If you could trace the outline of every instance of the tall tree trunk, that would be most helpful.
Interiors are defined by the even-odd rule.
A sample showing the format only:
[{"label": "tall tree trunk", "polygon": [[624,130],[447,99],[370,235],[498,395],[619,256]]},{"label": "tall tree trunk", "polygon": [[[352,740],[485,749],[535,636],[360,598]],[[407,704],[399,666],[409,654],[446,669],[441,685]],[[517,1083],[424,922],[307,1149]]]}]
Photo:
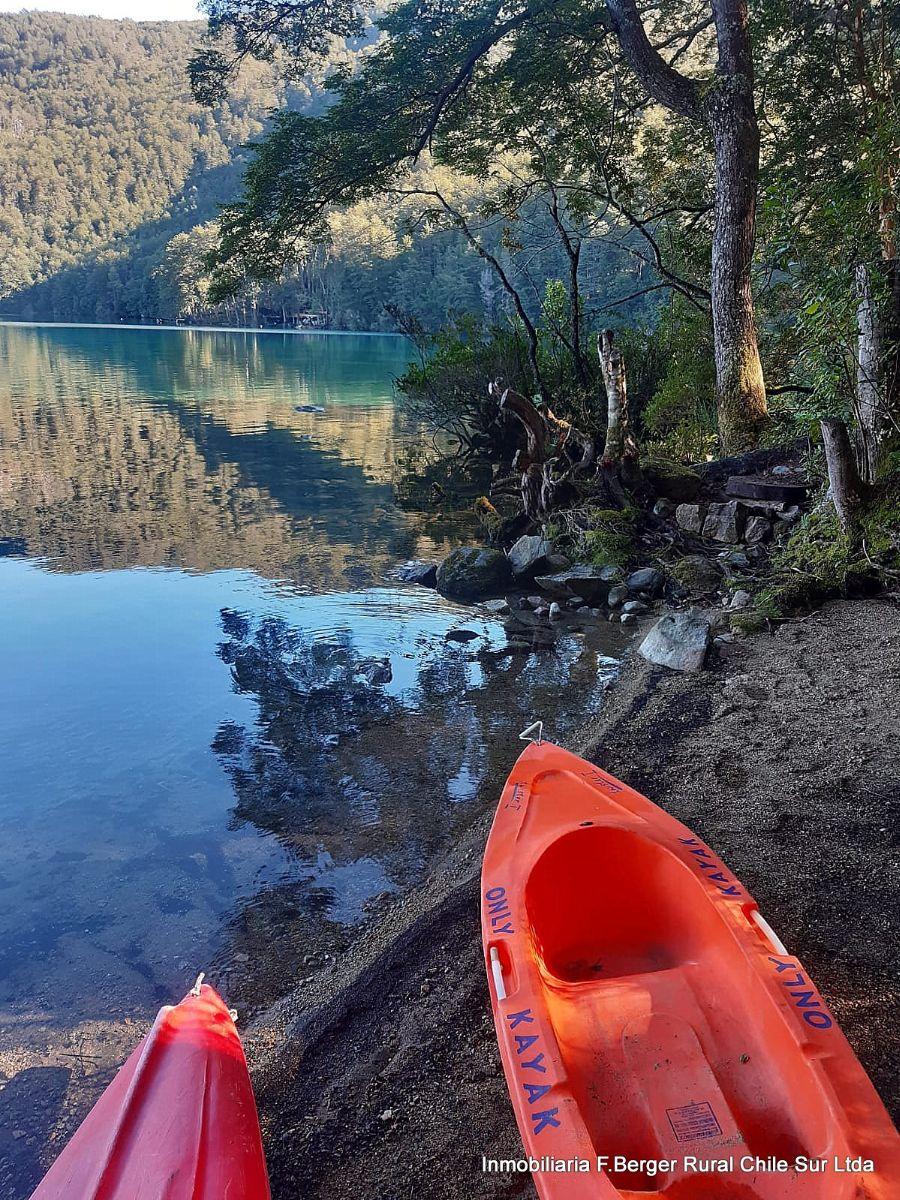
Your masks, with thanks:
[{"label": "tall tree trunk", "polygon": [[758,347],[751,288],[751,269],[754,248],[759,161],[759,132],[754,103],[754,76],[747,0],[710,0],[719,50],[715,82],[705,89],[667,63],[650,42],[636,0],[605,0],[612,25],[628,65],[656,101],[698,124],[705,122],[713,133],[715,156],[715,218],[712,255],[711,290],[720,435],[727,451],[739,450],[755,445],[767,415],[765,387]]},{"label": "tall tree trunk", "polygon": [[712,251],[711,290],[719,429],[724,448],[731,453],[756,446],[767,417],[765,385],[758,347],[751,284],[751,273],[755,242],[760,140],[754,102],[754,78],[746,0],[712,0],[719,52],[718,78],[704,101],[705,114],[713,135],[715,160],[715,214]]}]

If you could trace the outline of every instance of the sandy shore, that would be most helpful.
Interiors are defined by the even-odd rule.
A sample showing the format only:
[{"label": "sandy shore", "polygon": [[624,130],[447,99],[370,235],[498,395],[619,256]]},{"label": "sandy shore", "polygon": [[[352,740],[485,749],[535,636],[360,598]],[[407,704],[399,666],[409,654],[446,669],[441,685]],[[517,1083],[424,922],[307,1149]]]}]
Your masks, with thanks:
[{"label": "sandy shore", "polygon": [[[900,1040],[893,1020],[900,992],[895,950],[900,929],[900,745],[896,729],[900,672],[900,607],[886,600],[842,602],[739,645],[730,659],[699,676],[679,676],[652,669],[632,655],[601,719],[568,740],[571,748],[593,759],[666,807],[717,849],[754,895],[790,949],[805,961],[895,1119],[900,1111]],[[386,1200],[534,1196],[528,1177],[483,1175],[481,1158],[518,1155],[520,1148],[496,1051],[478,935],[478,875],[488,816],[477,822],[423,887],[388,907],[359,944],[259,1017],[245,1033],[263,1122],[275,1200]]]}]

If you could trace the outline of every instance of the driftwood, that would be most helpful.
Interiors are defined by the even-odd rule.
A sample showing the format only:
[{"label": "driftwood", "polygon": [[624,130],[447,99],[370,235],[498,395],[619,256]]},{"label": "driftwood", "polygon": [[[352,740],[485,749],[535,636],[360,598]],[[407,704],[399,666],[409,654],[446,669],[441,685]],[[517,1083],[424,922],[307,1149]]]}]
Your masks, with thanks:
[{"label": "driftwood", "polygon": [[520,424],[525,432],[526,446],[515,455],[513,468],[521,473],[521,492],[524,511],[531,520],[540,520],[566,496],[574,494],[573,476],[588,470],[596,460],[596,451],[593,439],[566,420],[557,417],[547,406],[542,412],[527,398],[509,387],[503,388],[498,381],[488,386],[490,394],[498,398],[500,410],[511,414]]}]

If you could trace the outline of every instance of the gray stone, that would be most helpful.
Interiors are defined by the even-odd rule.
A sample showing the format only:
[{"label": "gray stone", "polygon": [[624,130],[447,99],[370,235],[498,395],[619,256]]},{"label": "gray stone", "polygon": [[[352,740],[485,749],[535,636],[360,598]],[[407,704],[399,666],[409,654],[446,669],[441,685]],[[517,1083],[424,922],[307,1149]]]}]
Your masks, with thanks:
[{"label": "gray stone", "polygon": [[655,624],[640,645],[639,652],[648,662],[675,670],[685,672],[696,672],[703,668],[710,642],[710,622],[698,609],[691,609],[684,612],[665,613]]},{"label": "gray stone", "polygon": [[734,500],[722,503],[714,503],[709,505],[703,525],[702,533],[705,538],[722,542],[735,543],[740,541],[743,535],[746,521],[746,511],[743,505]]},{"label": "gray stone", "polygon": [[727,566],[738,570],[742,570],[748,568],[750,564],[748,556],[742,551],[733,551],[724,554],[724,561]]},{"label": "gray stone", "polygon": [[747,521],[744,533],[744,540],[749,545],[758,545],[770,539],[772,535],[772,526],[770,521],[761,516],[750,516]]},{"label": "gray stone", "polygon": [[396,575],[400,580],[432,588],[436,586],[437,564],[432,562],[420,561],[411,561],[398,568]]},{"label": "gray stone", "polygon": [[584,617],[592,615],[592,609],[586,605],[581,605],[577,610],[577,615]]},{"label": "gray stone", "polygon": [[531,595],[526,598],[526,603],[531,609],[535,610],[543,606],[545,602],[543,597],[539,595]]},{"label": "gray stone", "polygon": [[632,600],[625,602],[622,606],[623,613],[628,614],[638,615],[646,613],[650,611],[650,606],[645,602],[641,600]]},{"label": "gray stone", "polygon": [[551,575],[536,576],[535,583],[557,600],[566,600],[576,595],[590,602],[604,601],[610,588],[609,567],[601,568],[587,564],[581,564]]},{"label": "gray stone", "polygon": [[463,599],[476,599],[502,590],[509,583],[510,569],[506,556],[498,550],[485,547],[461,547],[454,550],[442,561],[437,570],[437,587],[442,594]]},{"label": "gray stone", "polygon": [[507,555],[513,575],[518,578],[532,577],[537,572],[547,569],[547,557],[552,551],[551,543],[541,535],[524,535],[517,540],[509,550]]},{"label": "gray stone", "polygon": [[678,561],[673,568],[673,573],[677,581],[685,587],[689,592],[697,594],[705,594],[717,590],[722,580],[722,572],[719,564],[702,555],[688,555]]},{"label": "gray stone", "polygon": [[730,610],[738,610],[745,609],[751,602],[751,594],[745,590],[737,590],[732,597],[729,606]]},{"label": "gray stone", "polygon": [[591,607],[590,612],[593,617],[598,618],[601,614],[601,609],[597,607]]},{"label": "gray stone", "polygon": [[655,568],[644,568],[633,572],[625,582],[630,593],[647,593],[651,595],[658,595],[663,589],[665,578],[663,572]]},{"label": "gray stone", "polygon": [[566,606],[570,609],[576,610],[585,605],[585,598],[581,596],[576,595],[569,598],[566,603]]},{"label": "gray stone", "polygon": [[637,614],[625,612],[623,612],[620,617],[621,625],[635,623],[637,619]]},{"label": "gray stone", "polygon": [[483,605],[484,610],[491,615],[498,616],[507,615],[510,610],[507,600],[501,598],[485,601]]},{"label": "gray stone", "polygon": [[561,616],[563,611],[560,605],[557,601],[553,601],[549,607],[549,616],[551,620],[557,619]]},{"label": "gray stone", "polygon": [[546,562],[546,568],[548,574],[565,570],[571,566],[570,560],[564,555],[557,552],[554,552],[547,555]]},{"label": "gray stone", "polygon": [[686,531],[699,534],[702,530],[704,521],[704,514],[700,505],[684,503],[677,506],[675,515],[677,525]]},{"label": "gray stone", "polygon": [[665,498],[660,498],[655,503],[652,510],[654,515],[662,518],[666,518],[670,516],[674,510],[674,506],[671,501]]},{"label": "gray stone", "polygon": [[793,475],[793,471],[792,468],[785,465],[777,465],[772,468],[771,474],[775,476],[784,477]]},{"label": "gray stone", "polygon": [[542,606],[535,609],[535,616],[540,617],[546,616],[548,612],[548,608],[546,606]]},{"label": "gray stone", "polygon": [[794,505],[780,512],[776,512],[776,518],[781,521],[787,524],[793,524],[800,520],[801,512],[798,506]]},{"label": "gray stone", "polygon": [[629,597],[629,591],[627,585],[620,584],[611,588],[608,594],[607,602],[610,607],[616,607],[621,604]]}]

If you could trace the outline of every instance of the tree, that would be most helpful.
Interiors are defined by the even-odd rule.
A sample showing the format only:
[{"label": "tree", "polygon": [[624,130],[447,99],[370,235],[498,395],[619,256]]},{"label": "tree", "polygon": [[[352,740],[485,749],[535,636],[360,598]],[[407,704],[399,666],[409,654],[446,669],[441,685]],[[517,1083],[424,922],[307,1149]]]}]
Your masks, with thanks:
[{"label": "tree", "polygon": [[[723,443],[734,449],[754,442],[766,417],[766,397],[758,349],[750,282],[755,233],[759,138],[754,105],[754,76],[746,0],[712,0],[709,9],[690,18],[678,0],[667,0],[651,26],[633,0],[521,0],[512,6],[493,0],[472,0],[448,6],[428,0],[406,0],[378,20],[384,35],[355,76],[341,72],[329,81],[337,102],[316,120],[281,112],[247,170],[244,200],[225,215],[219,263],[221,287],[234,286],[245,272],[270,274],[306,241],[322,236],[328,210],[389,188],[404,167],[430,149],[440,161],[453,164],[465,153],[453,132],[466,127],[469,100],[486,78],[513,78],[520,61],[530,61],[538,72],[539,89],[521,103],[497,95],[499,147],[515,151],[535,114],[547,111],[546,92],[564,98],[553,114],[564,122],[580,109],[587,82],[588,110],[602,83],[611,123],[586,130],[586,137],[615,146],[622,118],[656,102],[687,122],[713,143],[715,208],[711,280],[719,411]],[[207,0],[212,35],[233,42],[231,53],[210,46],[191,62],[195,94],[209,101],[221,96],[241,62],[249,56],[268,58],[283,54],[293,74],[311,65],[331,38],[362,32],[355,8],[341,2],[325,5],[289,2],[274,13],[266,0]],[[704,66],[703,35],[713,26],[718,54],[712,78],[687,76],[673,64],[693,51]],[[638,224],[652,240],[652,221],[638,219]],[[623,85],[622,66],[630,68],[630,88]],[[644,98],[630,97],[637,83]]]},{"label": "tree", "polygon": [[775,293],[787,291],[795,309],[795,369],[807,392],[806,410],[811,417],[820,417],[832,491],[842,522],[848,524],[878,481],[890,442],[900,433],[900,265],[897,242],[897,192],[900,176],[900,16],[894,6],[879,1],[846,0],[827,6],[817,0],[764,0],[759,20],[767,126],[770,130],[766,187],[765,250],[777,278]]}]

